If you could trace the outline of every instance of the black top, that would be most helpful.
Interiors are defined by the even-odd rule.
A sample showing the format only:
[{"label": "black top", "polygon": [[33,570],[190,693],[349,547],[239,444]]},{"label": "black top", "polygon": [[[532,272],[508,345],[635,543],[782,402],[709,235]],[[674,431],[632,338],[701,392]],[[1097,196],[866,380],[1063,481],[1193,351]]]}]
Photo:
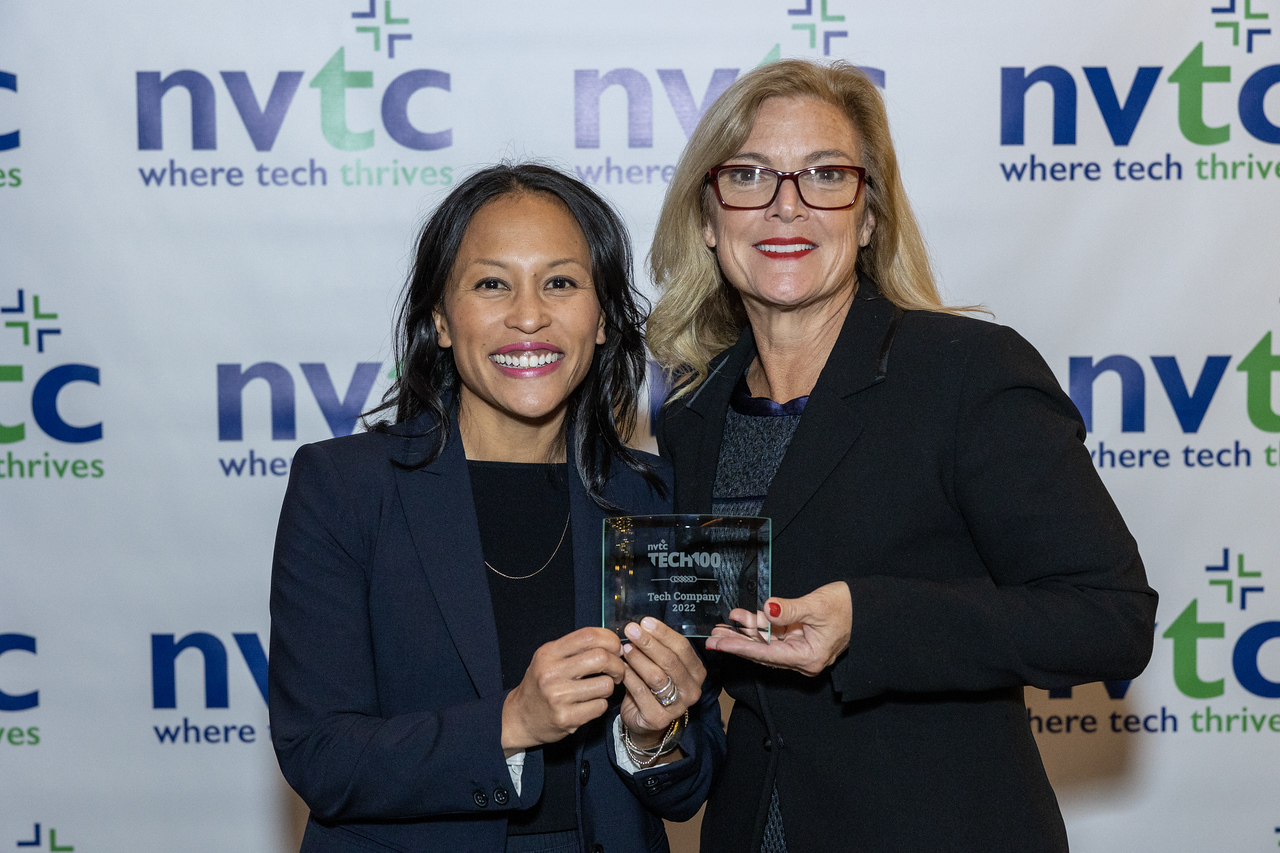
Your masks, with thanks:
[{"label": "black top", "polygon": [[[504,691],[521,683],[535,651],[541,646],[574,631],[574,595],[572,542],[566,530],[569,512],[568,489],[563,465],[468,461],[468,465],[496,626]],[[573,736],[544,747],[544,783],[542,796],[535,806],[509,815],[508,835],[563,831],[577,829],[574,755],[577,741]]]}]

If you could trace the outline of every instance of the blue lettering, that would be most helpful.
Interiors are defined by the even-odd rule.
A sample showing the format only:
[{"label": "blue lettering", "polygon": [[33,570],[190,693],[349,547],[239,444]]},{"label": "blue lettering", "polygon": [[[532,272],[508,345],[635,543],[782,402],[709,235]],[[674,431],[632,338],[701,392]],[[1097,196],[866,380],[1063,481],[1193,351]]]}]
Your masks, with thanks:
[{"label": "blue lettering", "polygon": [[280,71],[265,105],[261,109],[245,71],[228,71],[220,73],[256,150],[269,151],[273,146],[291,102],[304,75],[301,71]]},{"label": "blue lettering", "polygon": [[235,633],[233,636],[261,694],[264,702],[268,702],[268,659],[257,633]]},{"label": "blue lettering", "polygon": [[67,364],[51,369],[38,381],[33,391],[32,404],[33,415],[37,423],[44,432],[56,440],[71,443],[84,443],[101,439],[103,434],[101,422],[86,427],[77,427],[66,423],[59,414],[57,408],[57,400],[61,389],[72,382],[81,381],[99,385],[99,370],[95,367],[79,364]]},{"label": "blue lettering", "polygon": [[626,91],[628,123],[628,146],[632,148],[652,148],[652,94],[649,82],[641,72],[628,68],[618,68],[601,75],[597,69],[575,70],[575,148],[600,148],[600,97],[606,89],[616,84]]},{"label": "blue lettering", "polygon": [[409,121],[407,110],[409,99],[418,91],[425,88],[433,88],[451,91],[451,79],[449,73],[428,69],[415,69],[396,77],[385,91],[382,99],[381,112],[383,123],[389,135],[398,143],[410,149],[428,151],[446,148],[452,144],[452,129],[428,133],[417,130]]},{"label": "blue lettering", "polygon": [[211,634],[198,632],[187,635],[175,643],[174,634],[152,634],[153,708],[176,708],[176,657],[186,648],[197,648],[202,654],[204,665],[205,691],[205,707],[210,708],[229,708],[226,650],[221,641]]},{"label": "blue lettering", "polygon": [[[715,69],[703,98],[700,108],[695,104],[692,93],[682,70],[676,69],[661,69],[656,72],[666,91],[668,98],[687,137],[691,136],[701,118],[712,104],[738,76],[738,69]],[[595,105],[598,112],[598,97]]]},{"label": "blue lettering", "polygon": [[[8,694],[0,690],[0,711],[20,711],[30,709],[38,706],[38,691],[33,691],[25,694],[17,695]],[[0,634],[0,656],[9,651],[25,651],[36,655],[36,639],[32,636],[14,633]]]},{"label": "blue lettering", "polygon": [[[207,708],[229,708],[227,656],[224,644],[214,635],[203,632],[194,632],[175,642],[174,634],[152,634],[153,707],[157,709],[176,708],[176,658],[184,649],[195,648],[201,652],[204,664],[205,704]],[[233,637],[262,697],[266,702],[268,687],[268,658],[257,633],[234,633]],[[166,739],[157,729],[157,735],[162,742]]]},{"label": "blue lettering", "polygon": [[294,440],[296,435],[294,380],[288,370],[275,362],[260,362],[241,372],[241,364],[217,364],[217,397],[219,441],[239,441],[243,439],[242,394],[245,385],[255,379],[264,379],[270,387],[272,432],[272,440]]},{"label": "blue lettering", "polygon": [[[0,151],[15,149],[19,147],[20,143],[20,131],[14,130],[0,135]],[[11,73],[0,71],[0,88],[17,93],[17,76]]]},{"label": "blue lettering", "polygon": [[1113,141],[1116,146],[1127,146],[1159,78],[1162,67],[1139,67],[1125,104],[1121,107],[1108,71],[1105,67],[1084,67],[1084,72],[1092,90],[1097,104]]},{"label": "blue lettering", "polygon": [[162,150],[162,96],[173,87],[184,87],[190,94],[193,150],[216,150],[215,96],[212,84],[204,75],[192,70],[181,70],[162,79],[159,72],[136,72],[137,121],[139,150]]},{"label": "blue lettering", "polygon": [[1264,643],[1280,636],[1280,621],[1270,621],[1254,625],[1243,633],[1237,642],[1233,654],[1233,669],[1238,680],[1245,689],[1261,697],[1268,698],[1280,698],[1280,682],[1271,681],[1263,676],[1258,666],[1257,659],[1261,648]]},{"label": "blue lettering", "polygon": [[1094,364],[1092,357],[1070,357],[1069,362],[1069,394],[1079,411],[1088,431],[1093,431],[1092,415],[1093,411],[1093,383],[1100,374],[1109,371],[1114,372],[1121,378],[1122,432],[1142,432],[1145,428],[1145,377],[1141,366],[1132,358],[1122,355],[1112,355]]},{"label": "blue lettering", "polygon": [[1271,88],[1280,82],[1280,65],[1270,65],[1259,70],[1249,77],[1241,89],[1238,100],[1238,109],[1242,124],[1249,133],[1261,141],[1274,144],[1280,144],[1280,127],[1270,121],[1264,112],[1264,101]]},{"label": "blue lettering", "polygon": [[1196,433],[1199,428],[1230,360],[1230,356],[1208,356],[1193,392],[1189,394],[1175,356],[1152,356],[1152,361],[1184,433]]},{"label": "blue lettering", "polygon": [[344,398],[339,401],[327,369],[323,363],[302,363],[301,369],[334,437],[349,435],[354,431],[356,422],[377,379],[381,364],[365,362],[357,364]]},{"label": "blue lettering", "polygon": [[1043,66],[1026,75],[1024,67],[1005,67],[1001,69],[1001,145],[1024,145],[1025,125],[1025,94],[1032,85],[1042,82],[1049,84],[1053,91],[1053,144],[1076,144],[1076,85],[1070,73],[1058,66]]}]

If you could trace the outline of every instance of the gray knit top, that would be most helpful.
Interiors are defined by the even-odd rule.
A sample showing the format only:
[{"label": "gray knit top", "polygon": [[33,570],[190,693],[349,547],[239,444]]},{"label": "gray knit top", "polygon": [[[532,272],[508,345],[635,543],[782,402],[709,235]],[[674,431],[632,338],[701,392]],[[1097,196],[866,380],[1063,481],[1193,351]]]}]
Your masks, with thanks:
[{"label": "gray knit top", "polygon": [[784,456],[800,420],[808,397],[800,397],[783,404],[764,398],[751,397],[744,372],[733,390],[722,439],[712,497],[712,513],[753,516],[759,515],[769,486]]},{"label": "gray knit top", "polygon": [[[766,398],[751,397],[744,371],[732,393],[719,454],[712,498],[712,512],[718,515],[759,516],[770,484],[778,469],[799,423],[808,397],[802,397],[780,404]],[[778,795],[776,786],[772,795],[760,853],[783,853],[787,851]]]}]

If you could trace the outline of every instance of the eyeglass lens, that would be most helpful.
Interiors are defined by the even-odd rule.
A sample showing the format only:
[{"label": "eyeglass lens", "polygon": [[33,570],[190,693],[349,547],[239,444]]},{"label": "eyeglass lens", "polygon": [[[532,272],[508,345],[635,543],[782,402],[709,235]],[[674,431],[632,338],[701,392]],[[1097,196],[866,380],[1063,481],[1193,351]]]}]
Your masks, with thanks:
[{"label": "eyeglass lens", "polygon": [[[859,174],[852,170],[832,168],[816,168],[802,172],[797,177],[796,182],[802,201],[807,205],[819,208],[838,208],[850,206],[857,198],[860,181]],[[780,180],[777,173],[761,168],[742,167],[723,169],[716,177],[719,193],[725,204],[737,207],[757,207],[769,204],[773,198]]]}]

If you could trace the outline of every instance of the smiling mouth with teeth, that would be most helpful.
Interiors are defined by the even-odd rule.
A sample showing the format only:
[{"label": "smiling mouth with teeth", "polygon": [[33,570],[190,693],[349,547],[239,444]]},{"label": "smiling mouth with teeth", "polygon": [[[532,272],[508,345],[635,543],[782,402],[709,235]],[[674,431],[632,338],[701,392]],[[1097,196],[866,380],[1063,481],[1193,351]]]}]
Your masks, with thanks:
[{"label": "smiling mouth with teeth", "polygon": [[506,367],[520,369],[527,369],[541,367],[560,360],[564,357],[564,353],[545,351],[537,351],[533,352],[521,352],[501,353],[490,355],[490,360],[499,365]]},{"label": "smiling mouth with teeth", "polygon": [[802,243],[800,244],[781,245],[777,244],[757,244],[755,248],[762,251],[770,253],[785,254],[811,251],[817,248],[815,244]]}]

